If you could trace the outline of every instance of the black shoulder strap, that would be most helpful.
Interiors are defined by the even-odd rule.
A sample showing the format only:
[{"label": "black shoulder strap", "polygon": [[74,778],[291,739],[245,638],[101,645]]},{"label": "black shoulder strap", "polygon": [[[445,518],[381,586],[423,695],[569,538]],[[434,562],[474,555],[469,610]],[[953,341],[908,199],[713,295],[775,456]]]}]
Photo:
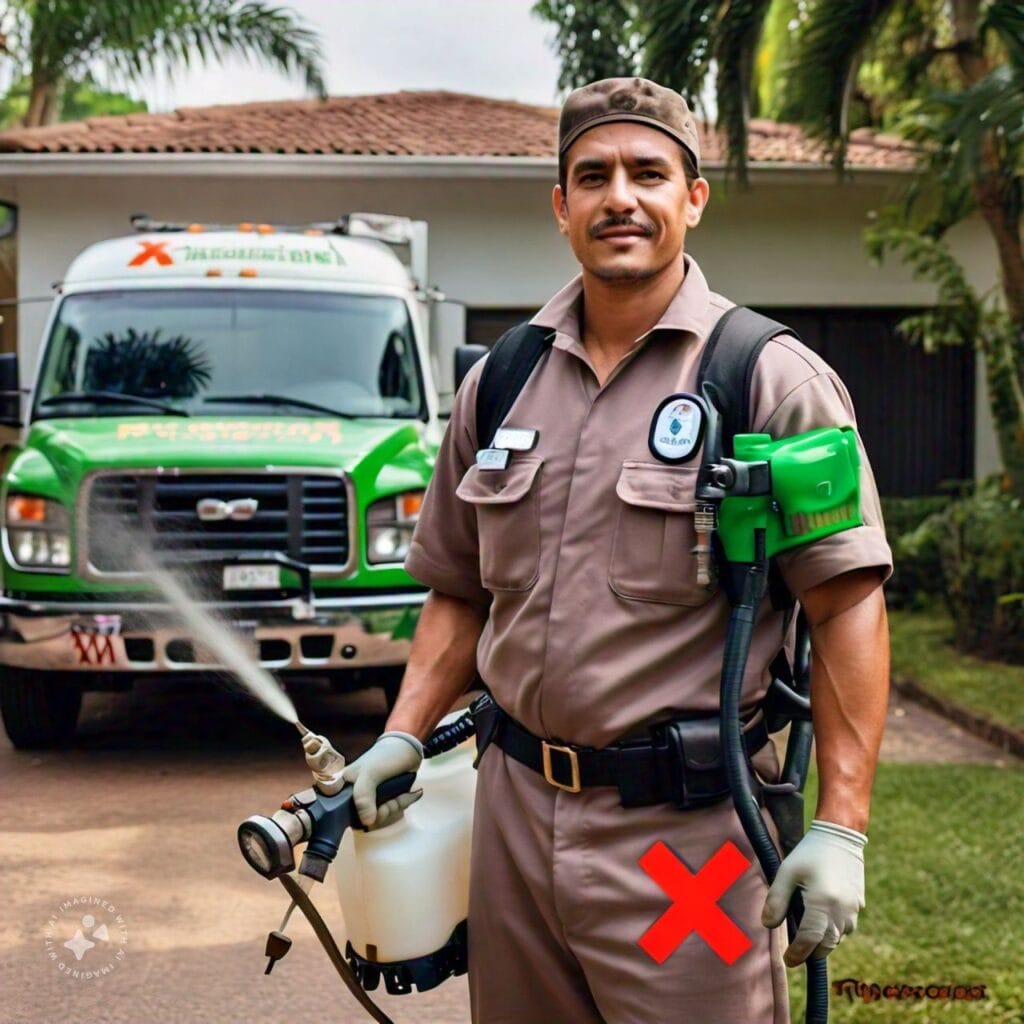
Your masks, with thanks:
[{"label": "black shoulder strap", "polygon": [[543,354],[550,346],[554,333],[551,329],[525,322],[505,332],[494,345],[486,359],[479,381],[476,404],[477,444],[482,448],[490,445],[497,431]]},{"label": "black shoulder strap", "polygon": [[730,309],[720,317],[706,344],[698,372],[698,394],[702,384],[706,383],[722,418],[722,433],[723,455],[733,456],[733,436],[751,431],[749,419],[752,379],[757,360],[768,341],[780,334],[796,335],[789,327],[744,307],[738,306]]},{"label": "black shoulder strap", "polygon": [[[737,306],[732,308],[720,317],[706,344],[698,372],[697,391],[705,383],[722,419],[722,453],[730,458],[734,453],[733,439],[736,435],[750,432],[753,426],[749,421],[752,380],[757,360],[768,341],[782,333],[796,337],[795,333],[785,325],[744,307]],[[778,609],[792,608],[793,600],[773,559],[769,568],[769,589],[772,606]],[[719,571],[732,601],[738,594],[739,580],[724,562],[724,555],[720,544],[716,544],[716,556],[720,561]]]}]

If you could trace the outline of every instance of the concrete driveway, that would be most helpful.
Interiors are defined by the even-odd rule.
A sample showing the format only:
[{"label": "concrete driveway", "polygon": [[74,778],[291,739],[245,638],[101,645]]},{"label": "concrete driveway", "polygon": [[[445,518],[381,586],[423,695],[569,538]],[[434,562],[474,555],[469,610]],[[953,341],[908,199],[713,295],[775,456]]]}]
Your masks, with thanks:
[{"label": "concrete driveway", "polygon": [[[154,1021],[272,1024],[327,1020],[339,1024],[369,1019],[337,978],[307,923],[297,914],[289,929],[295,946],[269,977],[263,977],[265,933],[277,927],[288,900],[281,886],[258,877],[241,859],[235,840],[236,824],[252,813],[272,813],[284,797],[310,783],[295,731],[246,698],[218,689],[150,684],[129,695],[88,694],[78,741],[67,752],[19,753],[0,738],[0,868],[4,898],[0,944],[0,1021],[24,1024],[131,1024]],[[310,687],[295,692],[301,718],[311,727],[330,736],[349,759],[361,752],[381,729],[385,708],[379,690],[338,697]],[[451,979],[433,992],[378,1000],[397,1023],[461,1024],[469,1019],[466,978]],[[344,931],[331,877],[314,898],[343,946]],[[85,941],[106,925],[79,962],[63,944],[81,930]],[[60,962],[79,971],[78,979],[61,972]],[[106,975],[82,977],[87,967]]]}]

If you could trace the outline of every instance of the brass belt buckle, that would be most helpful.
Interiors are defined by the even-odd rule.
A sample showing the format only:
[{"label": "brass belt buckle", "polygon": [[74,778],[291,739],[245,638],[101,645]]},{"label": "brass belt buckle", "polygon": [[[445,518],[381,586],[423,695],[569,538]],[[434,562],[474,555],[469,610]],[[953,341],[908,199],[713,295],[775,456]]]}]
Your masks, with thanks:
[{"label": "brass belt buckle", "polygon": [[[562,790],[573,793],[577,793],[581,791],[579,766],[576,752],[569,747],[549,743],[542,739],[542,753],[543,773],[546,781],[551,785]],[[559,782],[552,775],[551,751],[556,751],[566,754],[570,760],[572,784],[567,785]]]}]

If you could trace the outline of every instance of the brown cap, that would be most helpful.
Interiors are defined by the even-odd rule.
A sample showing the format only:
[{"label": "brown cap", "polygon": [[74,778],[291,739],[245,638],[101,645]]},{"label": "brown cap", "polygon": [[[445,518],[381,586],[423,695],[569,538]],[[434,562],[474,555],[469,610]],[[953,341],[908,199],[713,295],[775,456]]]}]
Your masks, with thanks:
[{"label": "brown cap", "polygon": [[581,134],[596,126],[611,122],[631,121],[647,125],[667,133],[691,153],[698,166],[701,160],[696,122],[686,102],[680,94],[649,80],[640,78],[613,78],[590,83],[571,92],[562,107],[559,124],[559,160],[563,157],[570,146]]}]

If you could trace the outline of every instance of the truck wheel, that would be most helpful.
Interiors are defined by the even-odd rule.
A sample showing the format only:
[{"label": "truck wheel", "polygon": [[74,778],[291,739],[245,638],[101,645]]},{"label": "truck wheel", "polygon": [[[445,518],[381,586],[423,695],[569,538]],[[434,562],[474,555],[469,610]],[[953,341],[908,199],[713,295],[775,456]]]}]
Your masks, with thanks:
[{"label": "truck wheel", "polygon": [[66,673],[37,672],[20,668],[0,666],[0,707],[6,732],[15,747],[25,749],[48,747],[71,739],[75,733],[82,697],[81,683],[73,676]]}]

